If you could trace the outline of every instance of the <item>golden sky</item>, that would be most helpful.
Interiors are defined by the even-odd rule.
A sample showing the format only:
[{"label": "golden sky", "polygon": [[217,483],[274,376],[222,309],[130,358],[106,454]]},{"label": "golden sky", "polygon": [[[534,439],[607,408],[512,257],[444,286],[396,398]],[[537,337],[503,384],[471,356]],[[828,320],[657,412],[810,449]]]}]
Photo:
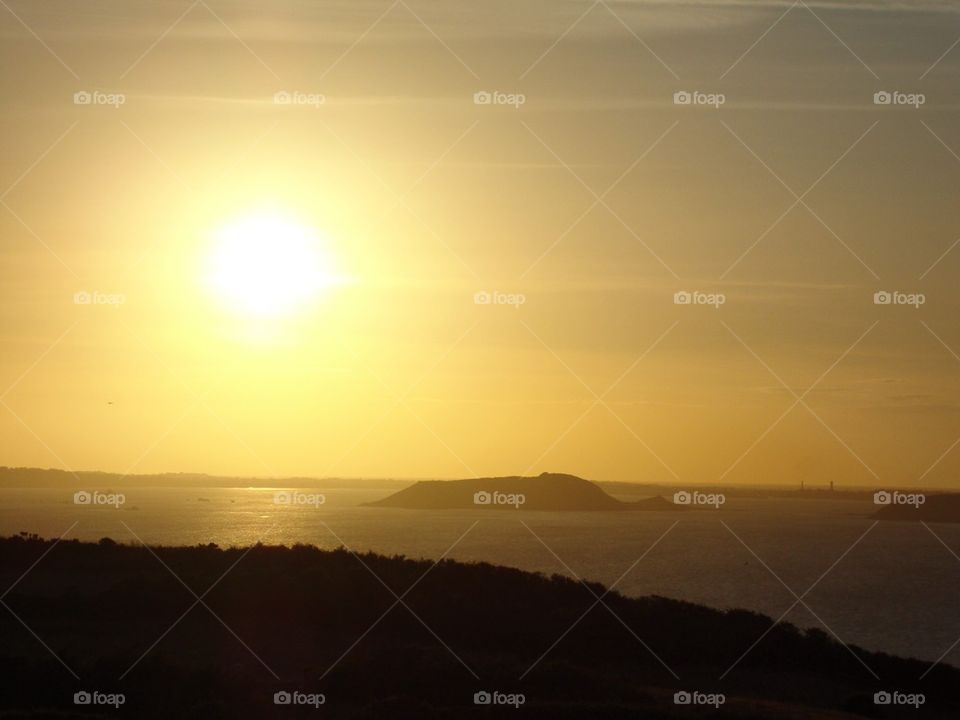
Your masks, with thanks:
[{"label": "golden sky", "polygon": [[[957,325],[960,221],[960,9],[952,2],[602,1],[467,2],[332,0],[34,3],[20,0],[0,9],[0,400],[0,464],[134,472],[185,471],[266,476],[443,477],[568,471],[594,479],[663,482],[954,486],[960,463],[960,329]],[[308,292],[300,285],[315,261],[324,280]],[[310,255],[290,254],[292,236],[310,244]],[[891,304],[875,304],[877,292],[898,293]]]}]

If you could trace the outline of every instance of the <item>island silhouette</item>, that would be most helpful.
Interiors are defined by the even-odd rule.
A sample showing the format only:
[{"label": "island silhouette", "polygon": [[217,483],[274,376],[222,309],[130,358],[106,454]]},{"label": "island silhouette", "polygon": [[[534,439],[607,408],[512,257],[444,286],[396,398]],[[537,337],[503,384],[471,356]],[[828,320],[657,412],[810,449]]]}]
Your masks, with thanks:
[{"label": "island silhouette", "polygon": [[631,502],[625,502],[614,498],[593,482],[570,474],[544,472],[537,476],[513,476],[452,480],[420,481],[383,499],[367,503],[371,507],[429,510],[460,509],[519,509],[535,511],[601,511],[605,512],[628,511],[687,511],[689,507],[675,504],[659,496]]},{"label": "island silhouette", "polygon": [[[955,523],[960,522],[960,494],[932,494],[922,495],[922,503],[915,499],[919,494],[896,493],[904,498],[905,502],[893,502],[884,505],[874,513],[873,517],[879,520],[894,521],[932,522]],[[886,497],[894,497],[894,494],[887,492]]]}]

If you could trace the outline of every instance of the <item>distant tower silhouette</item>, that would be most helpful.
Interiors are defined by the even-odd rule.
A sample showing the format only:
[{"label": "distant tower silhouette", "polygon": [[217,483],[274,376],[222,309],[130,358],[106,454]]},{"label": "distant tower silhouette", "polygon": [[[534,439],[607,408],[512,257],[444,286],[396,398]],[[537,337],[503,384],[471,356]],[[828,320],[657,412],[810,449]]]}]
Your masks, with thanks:
[{"label": "distant tower silhouette", "polygon": [[803,492],[805,488],[805,481],[803,480],[801,480],[801,492]]},{"label": "distant tower silhouette", "polygon": [[834,489],[834,481],[830,481],[830,491],[832,492]]}]

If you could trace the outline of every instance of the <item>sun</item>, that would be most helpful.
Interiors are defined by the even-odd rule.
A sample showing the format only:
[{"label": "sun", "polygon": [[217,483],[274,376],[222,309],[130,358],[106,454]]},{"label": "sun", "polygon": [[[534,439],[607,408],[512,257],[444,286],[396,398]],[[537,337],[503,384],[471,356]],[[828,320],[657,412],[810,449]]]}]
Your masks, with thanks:
[{"label": "sun", "polygon": [[306,307],[324,290],[337,282],[329,255],[321,244],[319,235],[313,228],[282,212],[271,210],[256,210],[227,221],[213,233],[213,246],[208,258],[207,277],[208,284],[220,301],[233,311],[255,317],[274,317],[288,315]]}]

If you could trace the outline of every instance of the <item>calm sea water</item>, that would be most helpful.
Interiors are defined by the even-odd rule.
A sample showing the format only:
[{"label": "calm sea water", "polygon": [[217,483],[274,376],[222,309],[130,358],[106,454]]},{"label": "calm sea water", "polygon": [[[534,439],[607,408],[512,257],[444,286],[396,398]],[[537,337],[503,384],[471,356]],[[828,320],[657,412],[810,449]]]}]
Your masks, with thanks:
[{"label": "calm sea water", "polygon": [[[182,545],[213,542],[222,546],[303,542],[330,549],[344,544],[351,549],[434,559],[444,555],[462,561],[486,561],[531,571],[565,574],[610,584],[626,595],[656,594],[721,608],[748,608],[779,618],[801,595],[810,609],[798,605],[784,620],[805,627],[821,627],[850,644],[934,661],[960,639],[960,560],[942,543],[960,554],[960,524],[879,523],[871,529],[871,504],[851,501],[730,499],[722,509],[685,513],[543,513],[512,510],[480,511],[415,511],[361,507],[361,503],[386,496],[391,490],[299,490],[325,493],[323,505],[274,505],[274,489],[127,489],[125,503],[120,509],[74,505],[71,494],[58,490],[0,490],[0,534],[9,535],[23,530],[54,538],[76,524],[66,537]],[[943,660],[960,666],[960,645],[948,653]]]}]

